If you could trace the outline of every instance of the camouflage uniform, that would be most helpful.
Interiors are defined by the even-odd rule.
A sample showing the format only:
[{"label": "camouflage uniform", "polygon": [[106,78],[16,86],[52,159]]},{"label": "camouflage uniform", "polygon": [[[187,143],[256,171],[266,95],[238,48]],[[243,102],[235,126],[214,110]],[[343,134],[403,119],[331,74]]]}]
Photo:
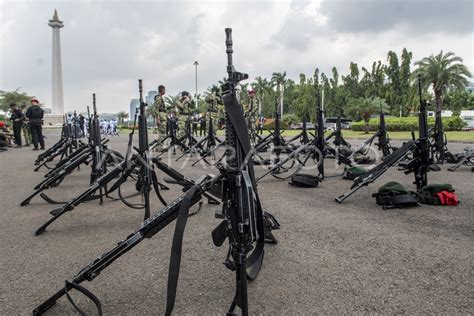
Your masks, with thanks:
[{"label": "camouflage uniform", "polygon": [[32,142],[32,137],[29,122],[29,120],[25,119],[25,123],[22,128],[22,132],[25,139],[25,146],[30,146],[30,145]]},{"label": "camouflage uniform", "polygon": [[258,102],[257,98],[250,98],[250,102],[248,107],[244,115],[245,116],[248,130],[251,141],[255,141],[256,136],[255,135],[255,128],[257,123],[258,113]]},{"label": "camouflage uniform", "polygon": [[159,94],[155,97],[153,106],[158,115],[156,117],[156,121],[158,132],[158,138],[163,137],[168,134],[166,128],[167,119],[166,106],[163,97],[163,96],[159,95]]},{"label": "camouflage uniform", "polygon": [[[192,104],[192,102],[190,98],[186,98],[183,100],[179,100],[177,105],[177,109],[175,109],[179,120],[179,126],[177,136],[178,139],[185,135],[186,120],[191,119],[191,117],[188,118]],[[189,122],[190,124],[191,126],[191,122]]]},{"label": "camouflage uniform", "polygon": [[[219,96],[214,93],[208,95],[206,99],[207,104],[208,104],[206,113],[204,119],[207,120],[212,119],[214,134],[217,130],[219,126],[219,120],[225,119],[224,118],[224,111],[222,107],[220,106],[221,104],[221,100]],[[206,136],[207,130],[203,132]],[[206,123],[206,127],[209,128],[209,126],[207,126],[207,121]]]}]

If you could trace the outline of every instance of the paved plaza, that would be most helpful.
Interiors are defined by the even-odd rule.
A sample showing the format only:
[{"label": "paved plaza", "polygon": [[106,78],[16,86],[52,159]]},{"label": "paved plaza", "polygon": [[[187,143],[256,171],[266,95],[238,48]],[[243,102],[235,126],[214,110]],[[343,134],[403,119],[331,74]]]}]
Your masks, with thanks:
[{"label": "paved plaza", "polygon": [[[458,207],[437,207],[425,205],[406,209],[382,210],[371,196],[383,183],[397,181],[414,191],[413,175],[407,175],[393,168],[373,184],[360,190],[342,204],[337,204],[333,198],[348,190],[352,182],[341,179],[342,167],[335,168],[334,160],[326,160],[326,173],[329,177],[315,189],[303,189],[290,186],[287,182],[267,177],[260,182],[258,188],[264,208],[278,219],[282,227],[275,235],[280,243],[266,246],[264,265],[256,281],[249,284],[249,302],[251,315],[350,314],[356,313],[411,314],[474,314],[474,173],[464,166],[455,172],[447,171],[448,165],[441,166],[442,171],[428,173],[429,183],[451,182],[462,202]],[[51,225],[43,235],[33,237],[33,231],[50,218],[49,211],[56,207],[37,197],[26,207],[19,207],[20,203],[44,177],[45,169],[33,173],[33,163],[38,153],[26,147],[0,154],[1,199],[0,216],[0,302],[2,315],[28,315],[39,304],[63,286],[65,281],[139,227],[144,211],[130,209],[119,201],[106,200],[102,206],[96,201],[83,203]],[[174,227],[173,223],[152,238],[144,241],[106,269],[92,282],[81,283],[101,299],[105,315],[163,315],[165,310],[168,267]],[[205,200],[200,213],[189,218],[185,233],[182,262],[174,315],[224,315],[235,292],[235,275],[223,265],[227,251],[226,245],[218,249],[212,243],[211,232],[220,221],[213,215],[222,206],[210,205]],[[68,175],[59,187],[48,190],[48,196],[66,202],[88,187],[90,167],[82,165],[81,170]],[[172,162],[172,166],[193,180],[206,173],[216,174],[218,170],[202,165],[191,167],[194,157],[187,161]],[[52,315],[77,314],[64,296],[47,314]],[[110,147],[125,154],[128,136],[111,137]],[[182,193],[180,186],[170,184],[170,190],[161,192],[169,203]],[[94,305],[76,293],[72,295],[86,312],[95,314]],[[47,146],[58,140],[59,131],[47,131]],[[466,145],[451,143],[448,148],[453,152],[461,152]],[[163,206],[154,196],[152,207],[157,210]],[[123,190],[133,192],[134,183],[127,182]],[[259,165],[256,174],[262,174],[265,170]],[[156,171],[160,180],[168,176]],[[136,196],[132,201],[140,202]]]}]

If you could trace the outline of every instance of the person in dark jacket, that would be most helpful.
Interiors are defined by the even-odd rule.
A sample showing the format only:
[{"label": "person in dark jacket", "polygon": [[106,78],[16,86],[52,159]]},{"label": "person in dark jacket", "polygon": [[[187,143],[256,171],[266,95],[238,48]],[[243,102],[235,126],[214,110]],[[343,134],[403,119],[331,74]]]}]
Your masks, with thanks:
[{"label": "person in dark jacket", "polygon": [[15,148],[21,148],[22,144],[22,138],[21,134],[25,116],[21,110],[21,109],[17,108],[16,104],[11,102],[10,106],[11,114],[10,119],[13,123],[13,132],[15,140]]},{"label": "person in dark jacket", "polygon": [[44,138],[42,132],[42,128],[44,113],[39,104],[39,102],[35,97],[31,101],[31,106],[27,109],[26,116],[29,120],[30,129],[32,137],[32,141],[34,146],[33,150],[38,150],[38,142],[40,145],[42,150],[46,149],[45,148]]}]

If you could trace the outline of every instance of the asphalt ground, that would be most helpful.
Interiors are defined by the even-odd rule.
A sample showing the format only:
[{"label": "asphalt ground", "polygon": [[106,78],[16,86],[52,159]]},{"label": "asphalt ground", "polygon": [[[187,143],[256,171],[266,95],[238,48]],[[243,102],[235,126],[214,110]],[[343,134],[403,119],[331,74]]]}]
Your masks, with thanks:
[{"label": "asphalt ground", "polygon": [[[446,170],[449,165],[443,165],[441,172],[429,172],[429,183],[451,182],[462,202],[458,207],[437,207],[425,205],[409,209],[383,210],[371,196],[385,182],[395,180],[414,190],[413,177],[392,168],[373,184],[360,190],[342,204],[335,203],[334,198],[347,190],[352,183],[337,176],[327,178],[318,188],[304,189],[293,187],[270,176],[260,180],[258,188],[264,208],[278,219],[282,227],[275,235],[280,243],[266,246],[264,265],[257,279],[248,287],[250,312],[257,315],[344,314],[364,313],[397,314],[474,314],[474,193],[473,174],[466,166],[453,173]],[[33,161],[39,153],[25,147],[0,154],[1,199],[0,214],[0,315],[27,315],[81,269],[139,227],[144,211],[129,208],[119,201],[107,200],[102,206],[96,201],[83,203],[54,222],[43,235],[34,236],[33,231],[51,217],[48,212],[56,207],[36,196],[28,206],[20,207],[20,203],[44,177],[45,169],[33,173]],[[153,237],[145,240],[105,269],[94,281],[81,283],[101,299],[104,315],[162,315],[165,309],[168,267],[174,226],[173,222]],[[219,222],[214,215],[221,206],[209,205],[205,202],[200,213],[189,218],[185,233],[181,270],[174,315],[224,315],[233,299],[236,275],[223,265],[227,251],[226,245],[217,249],[212,243],[211,232]],[[50,197],[64,201],[71,199],[88,187],[90,168],[84,165],[81,170],[69,174],[60,186],[46,191]],[[192,179],[217,170],[201,165],[191,167],[189,162],[180,161],[171,165]],[[64,296],[47,314],[52,315],[77,314]],[[95,314],[94,305],[74,291],[71,295],[87,313]],[[110,147],[125,153],[127,136],[111,137]],[[170,185],[170,190],[161,192],[168,203],[183,193],[178,185]],[[326,160],[326,175],[340,175],[342,168]],[[48,131],[47,146],[52,144],[59,138],[59,131]],[[453,152],[461,152],[466,144],[452,144],[448,147]],[[135,183],[131,180],[124,185],[124,193],[133,192]],[[163,206],[154,196],[151,203],[156,211]],[[257,175],[263,174],[265,167],[257,166]],[[159,180],[168,176],[157,172]],[[140,202],[135,196],[131,201]]]}]

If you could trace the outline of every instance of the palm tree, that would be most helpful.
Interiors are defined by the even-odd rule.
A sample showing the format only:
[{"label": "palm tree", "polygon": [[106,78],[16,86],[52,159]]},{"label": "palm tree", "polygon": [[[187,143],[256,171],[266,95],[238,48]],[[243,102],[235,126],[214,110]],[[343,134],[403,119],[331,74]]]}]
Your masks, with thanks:
[{"label": "palm tree", "polygon": [[419,67],[412,73],[415,79],[419,74],[426,86],[432,85],[433,91],[435,95],[436,107],[437,111],[441,111],[443,95],[448,89],[459,90],[463,90],[468,83],[467,77],[471,77],[471,73],[463,63],[463,59],[452,52],[445,53],[444,55],[442,50],[437,56],[432,55],[414,63]]},{"label": "palm tree", "polygon": [[389,106],[385,102],[385,100],[377,97],[369,97],[367,98],[361,97],[359,98],[351,98],[348,103],[347,113],[351,116],[356,119],[360,119],[364,120],[365,124],[365,133],[369,133],[369,128],[368,124],[370,119],[373,114],[379,111],[387,112]]},{"label": "palm tree", "polygon": [[282,72],[273,72],[272,75],[271,81],[273,85],[277,87],[277,92],[279,92],[280,96],[280,114],[282,118],[283,116],[283,96],[286,82],[287,82],[286,76],[286,72],[280,73]]},{"label": "palm tree", "polygon": [[260,76],[259,76],[255,78],[255,82],[251,85],[257,92],[257,98],[259,99],[258,110],[259,114],[262,113],[262,105],[264,101],[265,97],[265,96],[270,91],[268,91],[271,87],[271,86],[267,79]]},{"label": "palm tree", "polygon": [[130,115],[126,112],[122,111],[118,113],[117,112],[117,117],[121,125],[124,125],[124,120],[128,118],[129,116]]}]

